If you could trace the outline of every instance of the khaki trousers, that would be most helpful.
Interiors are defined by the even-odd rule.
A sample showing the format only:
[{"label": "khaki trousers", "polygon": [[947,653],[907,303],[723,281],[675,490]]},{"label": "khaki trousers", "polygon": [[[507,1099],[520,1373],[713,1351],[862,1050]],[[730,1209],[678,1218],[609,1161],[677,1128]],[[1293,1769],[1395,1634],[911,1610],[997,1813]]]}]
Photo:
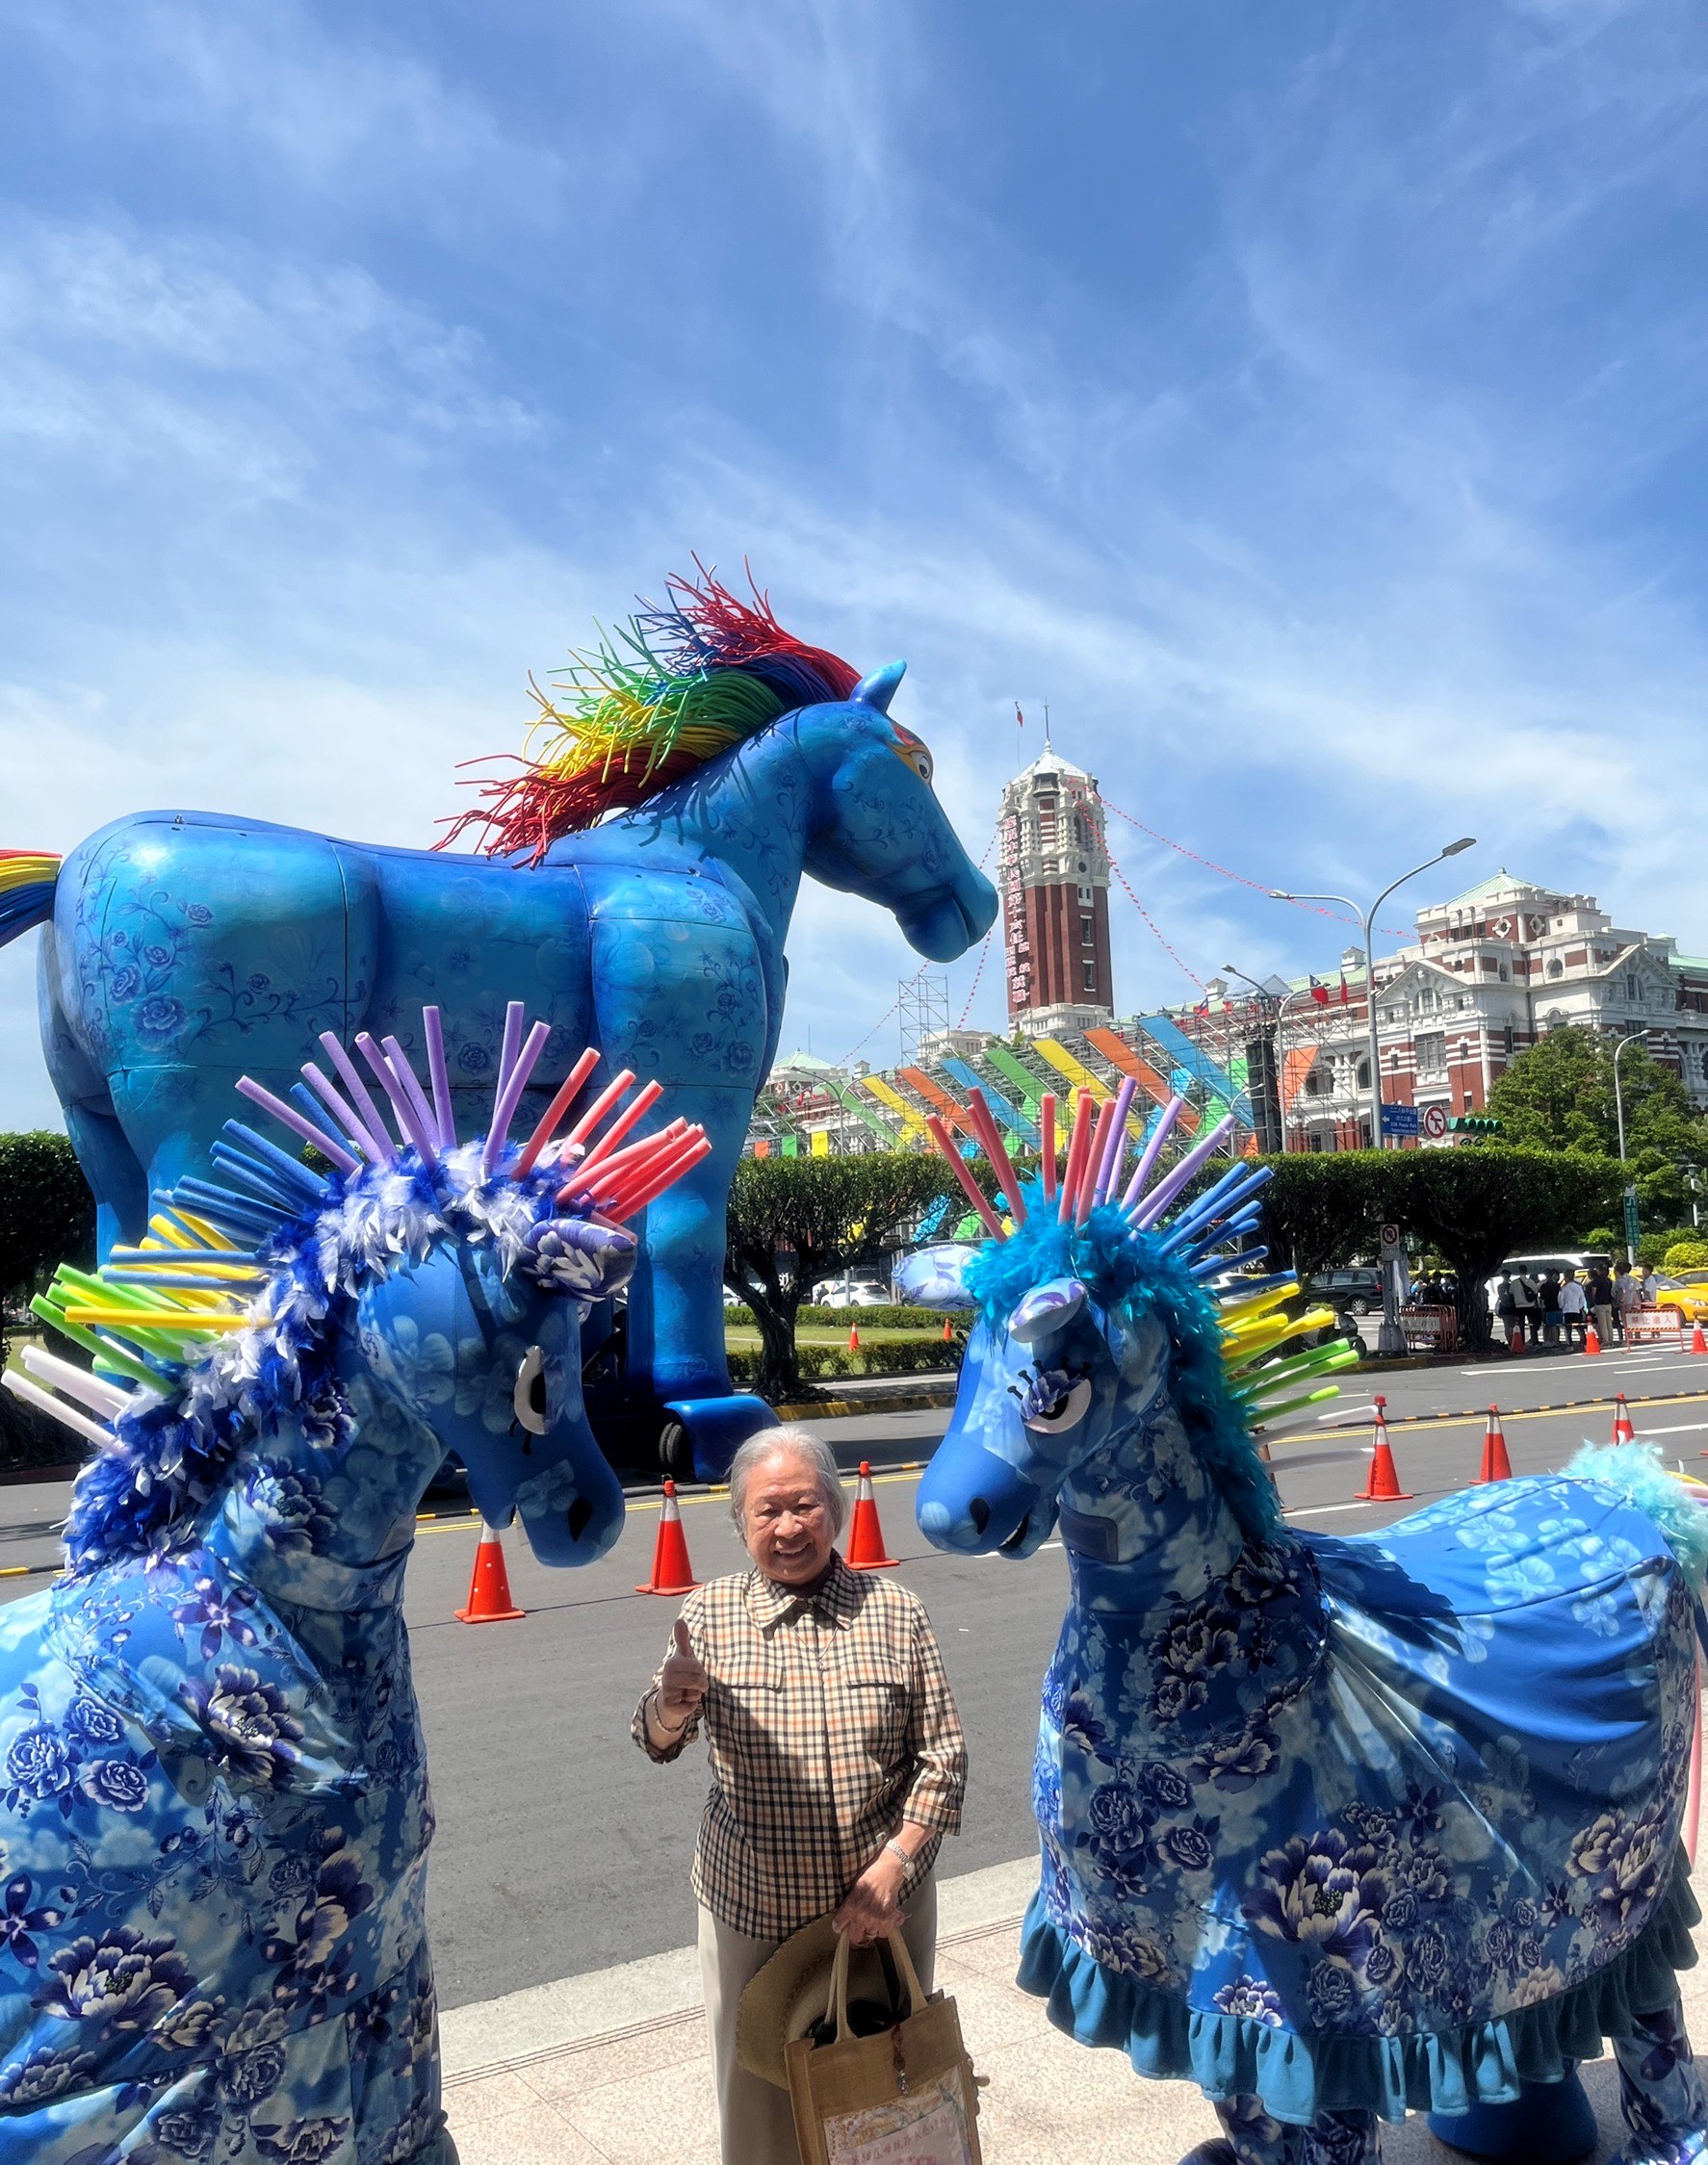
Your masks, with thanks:
[{"label": "khaki trousers", "polygon": [[[722,2165],[800,2165],[789,2093],[739,2068],[735,2054],[738,2004],[745,1986],[783,1943],[741,1935],[724,1924],[703,1904],[699,1910],[698,1946],[719,2118]],[[937,1905],[934,1878],[929,1874],[912,1897],[902,1935],[925,1991],[932,1990],[937,1931]]]}]

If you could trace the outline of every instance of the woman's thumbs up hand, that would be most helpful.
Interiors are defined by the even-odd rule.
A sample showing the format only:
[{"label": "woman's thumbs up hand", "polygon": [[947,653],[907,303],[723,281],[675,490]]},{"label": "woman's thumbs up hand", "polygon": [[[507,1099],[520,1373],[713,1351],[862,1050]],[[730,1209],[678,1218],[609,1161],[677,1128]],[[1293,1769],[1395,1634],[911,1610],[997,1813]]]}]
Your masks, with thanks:
[{"label": "woman's thumbs up hand", "polygon": [[682,1727],[701,1706],[708,1685],[708,1672],[693,1651],[686,1623],[679,1617],[674,1626],[674,1649],[667,1657],[661,1669],[658,1696],[660,1718],[673,1730]]}]

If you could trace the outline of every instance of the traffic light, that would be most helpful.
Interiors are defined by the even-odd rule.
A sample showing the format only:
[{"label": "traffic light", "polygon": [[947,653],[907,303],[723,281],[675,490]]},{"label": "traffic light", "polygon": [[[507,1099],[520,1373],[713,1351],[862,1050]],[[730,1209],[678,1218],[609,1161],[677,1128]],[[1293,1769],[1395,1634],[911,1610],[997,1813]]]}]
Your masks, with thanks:
[{"label": "traffic light", "polygon": [[1455,1132],[1483,1135],[1499,1133],[1502,1123],[1498,1118],[1484,1115],[1466,1114],[1452,1117],[1449,1122],[1450,1129]]}]

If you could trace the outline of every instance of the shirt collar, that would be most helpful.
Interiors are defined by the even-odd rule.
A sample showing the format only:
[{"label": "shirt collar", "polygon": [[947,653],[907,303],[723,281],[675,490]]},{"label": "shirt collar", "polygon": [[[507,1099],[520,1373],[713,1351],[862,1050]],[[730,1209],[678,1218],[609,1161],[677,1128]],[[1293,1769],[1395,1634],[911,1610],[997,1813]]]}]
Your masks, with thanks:
[{"label": "shirt collar", "polygon": [[765,1634],[784,1619],[807,1607],[815,1608],[822,1619],[841,1627],[853,1619],[861,1604],[861,1589],[855,1576],[834,1551],[829,1575],[813,1593],[803,1593],[771,1581],[756,1568],[749,1573],[745,1600],[756,1626]]}]

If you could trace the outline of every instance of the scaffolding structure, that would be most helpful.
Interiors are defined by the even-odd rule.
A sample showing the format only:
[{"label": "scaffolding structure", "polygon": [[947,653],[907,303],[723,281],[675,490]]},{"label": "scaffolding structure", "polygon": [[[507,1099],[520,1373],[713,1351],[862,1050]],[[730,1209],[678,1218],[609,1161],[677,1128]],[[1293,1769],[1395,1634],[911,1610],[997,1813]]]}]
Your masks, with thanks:
[{"label": "scaffolding structure", "polygon": [[922,967],[914,977],[898,983],[897,1006],[902,1062],[916,1061],[924,1040],[940,1040],[950,1028],[950,1010],[947,973]]}]

